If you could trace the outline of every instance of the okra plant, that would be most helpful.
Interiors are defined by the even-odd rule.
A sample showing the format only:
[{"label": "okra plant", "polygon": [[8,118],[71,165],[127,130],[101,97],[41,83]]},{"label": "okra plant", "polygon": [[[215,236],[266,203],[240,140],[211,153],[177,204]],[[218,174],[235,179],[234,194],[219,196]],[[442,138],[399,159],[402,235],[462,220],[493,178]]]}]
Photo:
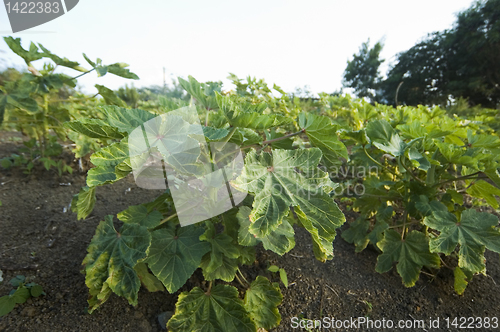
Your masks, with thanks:
[{"label": "okra plant", "polygon": [[[286,95],[272,99],[259,98],[240,85],[237,92],[224,92],[219,82],[200,83],[190,76],[188,80],[179,79],[181,85],[192,97],[191,109],[195,109],[194,118],[176,110],[175,102],[153,113],[139,109],[128,109],[116,106],[102,106],[103,119],[97,120],[80,119],[66,123],[68,128],[92,138],[104,138],[114,142],[94,152],[90,159],[95,167],[88,171],[85,187],[73,198],[72,207],[79,219],[87,217],[94,207],[98,187],[118,181],[132,173],[138,184],[140,176],[135,166],[138,160],[154,163],[154,156],[161,159],[159,174],[165,175],[165,167],[204,183],[207,187],[217,214],[195,223],[183,219],[187,210],[193,212],[193,217],[208,206],[188,204],[191,197],[178,198],[174,193],[187,183],[166,176],[158,184],[158,195],[154,201],[131,206],[116,216],[108,215],[98,226],[83,263],[89,294],[89,312],[96,310],[114,293],[127,299],[130,304],[137,305],[140,283],[150,291],[177,292],[197,269],[201,269],[208,286],[180,293],[173,317],[167,322],[168,330],[175,331],[219,330],[224,331],[255,331],[260,328],[268,330],[279,325],[281,318],[277,307],[283,299],[278,285],[261,276],[249,281],[241,266],[254,263],[256,259],[255,246],[261,246],[283,256],[295,246],[294,226],[305,228],[310,233],[315,257],[322,262],[333,258],[333,244],[337,230],[346,220],[332,197],[336,186],[319,166],[338,165],[348,157],[346,148],[338,139],[337,128],[329,117],[299,112]],[[229,174],[224,166],[240,151],[245,157],[240,173]],[[224,176],[221,189],[215,185],[217,176],[200,176],[199,169],[206,166]],[[226,190],[233,205],[219,209],[220,190]],[[296,112],[297,118],[289,117],[287,112]],[[238,147],[227,153],[226,147]],[[138,137],[147,143],[138,144]]]},{"label": "okra plant", "polygon": [[[342,235],[345,240],[355,244],[357,253],[363,250],[370,244],[376,246],[380,253],[377,260],[376,270],[382,273],[390,270],[394,262],[405,286],[414,286],[423,267],[435,275],[442,265],[454,270],[456,292],[462,294],[473,275],[479,273],[486,274],[484,251],[488,249],[500,254],[500,231],[498,217],[491,213],[500,207],[497,198],[500,194],[500,139],[497,132],[491,129],[487,123],[448,116],[445,111],[437,107],[404,107],[394,108],[381,105],[374,106],[364,103],[354,108],[348,99],[330,98],[330,111],[336,112],[339,118],[348,119],[343,135],[346,144],[353,146],[349,167],[372,170],[363,178],[351,179],[351,185],[362,184],[357,193],[351,197],[354,201],[353,208],[362,214]],[[479,212],[474,205],[490,206],[490,212]],[[451,256],[446,262],[439,256]],[[347,112],[351,117],[342,117]],[[483,118],[480,113],[475,115],[479,118]]]},{"label": "okra plant", "polygon": [[[24,60],[27,66],[27,72],[22,75],[20,79],[0,85],[0,123],[4,128],[18,130],[31,139],[30,153],[26,153],[26,168],[29,173],[35,161],[42,162],[47,169],[54,165],[58,170],[71,171],[70,167],[64,164],[62,160],[52,160],[61,154],[62,148],[56,140],[68,141],[68,130],[62,124],[66,122],[89,114],[80,114],[80,107],[74,106],[95,98],[81,95],[74,90],[78,78],[91,72],[96,71],[99,77],[109,73],[128,79],[138,79],[137,75],[127,69],[128,65],[123,63],[116,63],[104,66],[99,58],[96,62],[91,61],[84,53],[83,56],[92,68],[90,70],[83,67],[77,62],[64,58],[52,53],[41,44],[36,45],[32,42],[28,50],[22,47],[20,38],[4,37],[4,41],[13,52]],[[107,103],[122,102],[112,91],[101,85],[95,85],[98,91]],[[80,73],[73,77],[55,71],[62,66]],[[41,67],[36,68],[34,62],[41,59],[50,60]],[[91,144],[87,141],[78,142],[81,149],[84,144]],[[76,141],[80,139],[74,135],[70,138]],[[99,117],[96,112],[92,117]],[[7,159],[3,164],[9,164]],[[38,151],[34,156],[33,151]],[[16,164],[13,159],[11,164]]]}]

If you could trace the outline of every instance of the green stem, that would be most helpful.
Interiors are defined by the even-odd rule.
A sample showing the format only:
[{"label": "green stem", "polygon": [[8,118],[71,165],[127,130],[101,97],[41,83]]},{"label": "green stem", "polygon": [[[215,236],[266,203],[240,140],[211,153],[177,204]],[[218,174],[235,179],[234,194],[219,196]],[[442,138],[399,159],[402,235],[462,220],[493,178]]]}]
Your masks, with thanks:
[{"label": "green stem", "polygon": [[453,182],[461,180],[465,180],[481,178],[486,178],[484,177],[475,177],[482,172],[479,171],[472,174],[462,176],[446,180],[438,183],[432,186],[434,188],[450,182]]},{"label": "green stem", "polygon": [[157,227],[176,217],[177,217],[178,213],[177,212],[172,215],[160,221],[160,222]]},{"label": "green stem", "polygon": [[403,167],[411,177],[417,181],[417,182],[424,183],[424,181],[415,176],[411,170],[405,165],[403,160],[400,159],[400,165],[404,166]]},{"label": "green stem", "polygon": [[235,274],[235,276],[237,280],[240,284],[241,286],[246,288],[247,287],[243,282],[238,276],[238,274]]},{"label": "green stem", "polygon": [[406,225],[407,226],[420,224],[420,222],[411,222],[407,223],[402,225],[403,224],[392,225],[394,226],[389,226],[386,228],[391,229],[400,228],[404,225]]},{"label": "green stem", "polygon": [[[261,144],[263,148],[266,145],[279,141],[295,136],[305,132],[305,129],[302,129],[301,131],[285,135],[281,137],[269,140],[263,141]],[[240,149],[245,149],[253,146],[255,145],[250,145],[246,146],[244,146]]]},{"label": "green stem", "polygon": [[207,292],[204,294],[209,295],[210,295],[211,290],[213,282],[214,281],[210,281],[209,284],[209,286]]},{"label": "green stem", "polygon": [[244,276],[239,268],[238,267],[237,271],[246,283],[248,285],[250,284]]},{"label": "green stem", "polygon": [[403,227],[401,236],[401,240],[405,239],[404,238],[404,237],[406,230],[406,222],[408,215],[408,210],[405,210],[403,217]]},{"label": "green stem", "polygon": [[81,74],[76,76],[76,77],[71,78],[70,80],[78,79],[78,78],[83,76],[95,70],[95,68],[94,68],[90,70]]},{"label": "green stem", "polygon": [[373,158],[367,151],[365,146],[363,146],[363,149],[368,158],[375,163],[375,164],[391,173],[392,174],[396,176],[398,176],[398,174],[393,171],[380,163]]},{"label": "green stem", "polygon": [[223,143],[225,143],[220,147],[218,148],[221,152],[225,146],[229,141],[232,137],[236,131],[238,127],[233,127],[227,136],[222,142]]},{"label": "green stem", "polygon": [[205,121],[205,126],[208,126],[209,120],[209,109],[207,109],[207,111]]},{"label": "green stem", "polygon": [[47,140],[47,137],[49,129],[48,121],[49,105],[49,97],[46,93],[45,95],[43,95],[44,104],[42,110],[43,110],[42,114],[43,118],[43,123],[42,138],[43,144],[41,147],[41,154],[43,158],[45,156],[45,152]]},{"label": "green stem", "polygon": [[237,129],[237,127],[233,127],[226,138],[222,141],[225,143],[229,142],[229,141],[232,137],[236,131]]}]

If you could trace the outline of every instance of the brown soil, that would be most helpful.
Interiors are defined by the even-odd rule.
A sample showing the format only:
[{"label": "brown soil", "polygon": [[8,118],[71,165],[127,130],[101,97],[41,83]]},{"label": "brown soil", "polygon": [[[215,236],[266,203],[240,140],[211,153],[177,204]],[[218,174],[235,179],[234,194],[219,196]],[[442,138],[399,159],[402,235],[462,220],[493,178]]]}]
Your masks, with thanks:
[{"label": "brown soil", "polygon": [[[150,293],[142,288],[139,294],[139,305],[134,308],[124,299],[114,295],[96,312],[91,315],[86,313],[87,288],[80,270],[87,247],[99,222],[106,214],[116,214],[130,205],[150,201],[157,192],[139,189],[129,177],[111,186],[98,188],[95,211],[85,220],[77,221],[76,215],[66,210],[73,196],[84,183],[85,175],[79,174],[75,166],[75,173],[60,178],[53,172],[38,170],[28,176],[17,170],[0,170],[0,267],[3,272],[4,283],[0,284],[0,295],[7,295],[11,288],[8,280],[20,274],[43,286],[46,295],[31,299],[0,319],[0,331],[162,331],[157,319],[160,313],[174,310],[178,294]],[[453,331],[453,328],[447,329],[443,320],[447,317],[500,317],[500,263],[498,255],[491,252],[486,252],[488,276],[475,276],[462,297],[456,295],[453,288],[453,272],[443,267],[434,278],[423,273],[414,288],[405,288],[395,270],[385,274],[375,272],[377,254],[373,248],[354,254],[354,247],[336,236],[334,259],[323,264],[314,259],[309,235],[301,229],[296,230],[296,247],[283,257],[258,249],[258,264],[241,269],[248,279],[262,274],[279,282],[279,277],[266,271],[266,265],[275,264],[286,269],[290,286],[282,289],[284,300],[280,308],[282,323],[275,331],[303,330],[291,328],[291,319],[300,315],[310,319],[329,317],[345,319],[367,315],[370,319],[405,320],[439,318],[441,327],[437,329],[426,327],[417,331]],[[18,144],[0,142],[0,158],[16,151]],[[201,283],[199,270],[181,290],[186,291]],[[355,219],[355,213],[346,212],[349,221]],[[479,328],[474,331],[492,331],[493,329]]]}]

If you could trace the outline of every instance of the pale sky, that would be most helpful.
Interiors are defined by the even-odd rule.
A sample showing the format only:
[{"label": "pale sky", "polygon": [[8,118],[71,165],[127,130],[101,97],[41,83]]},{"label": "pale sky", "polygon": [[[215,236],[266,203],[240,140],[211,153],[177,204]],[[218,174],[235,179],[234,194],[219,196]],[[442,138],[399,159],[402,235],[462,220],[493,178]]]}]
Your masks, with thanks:
[{"label": "pale sky", "polygon": [[[85,93],[97,93],[93,85],[99,83],[113,89],[133,82],[136,87],[163,84],[163,67],[166,68],[168,83],[170,75],[185,77],[191,75],[200,81],[224,81],[226,89],[230,87],[227,78],[229,71],[243,78],[249,75],[264,79],[271,87],[274,82],[289,92],[308,84],[312,92],[332,92],[340,88],[342,76],[348,60],[368,38],[374,43],[383,38],[385,46],[380,56],[387,60],[382,69],[383,74],[394,55],[411,47],[428,33],[451,28],[457,13],[471,6],[473,0],[427,0],[413,1],[391,0],[324,0],[292,1],[288,0],[220,1],[99,0],[81,0],[73,10],[52,21],[17,34],[12,34],[5,7],[0,7],[0,35],[20,37],[26,49],[32,40],[41,44],[56,54],[80,62],[85,68],[91,68],[80,54],[85,53],[94,61],[98,56],[104,63],[125,62],[130,64],[130,70],[141,78],[137,81],[127,80],[109,74],[98,79],[94,71],[78,80]],[[10,51],[4,41],[0,39],[0,67],[6,64],[23,66],[24,62]],[[38,69],[42,64],[41,60],[33,63]],[[70,70],[65,72],[74,76],[79,73]]]}]

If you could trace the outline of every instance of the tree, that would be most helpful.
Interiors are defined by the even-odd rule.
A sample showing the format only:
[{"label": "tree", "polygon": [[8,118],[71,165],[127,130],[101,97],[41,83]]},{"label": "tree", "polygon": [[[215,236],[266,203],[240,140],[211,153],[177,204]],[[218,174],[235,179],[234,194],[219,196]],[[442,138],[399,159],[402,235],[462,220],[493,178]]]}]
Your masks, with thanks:
[{"label": "tree", "polygon": [[368,41],[362,44],[359,50],[358,54],[353,54],[353,59],[347,62],[347,66],[344,72],[343,83],[342,81],[343,87],[352,88],[354,89],[357,96],[361,98],[366,97],[370,99],[370,101],[377,101],[377,95],[374,91],[378,89],[378,85],[380,81],[379,67],[384,60],[380,60],[380,53],[383,47],[382,43],[378,42],[371,48],[369,48],[370,39]]},{"label": "tree", "polygon": [[447,56],[449,81],[448,88],[455,97],[461,96],[467,98],[472,105],[480,104],[486,107],[494,107],[500,103],[500,0],[491,0],[489,1],[477,1],[470,8],[459,14],[453,29],[447,37]]},{"label": "tree", "polygon": [[500,102],[500,0],[477,1],[468,9],[458,14],[457,20],[451,29],[430,34],[425,39],[406,51],[399,54],[397,58],[397,62],[389,71],[385,80],[379,84],[380,89],[382,94],[380,100],[387,103],[413,105],[422,104],[431,105],[435,104],[446,105],[451,98],[466,98],[471,105],[481,105],[485,107],[496,107]]},{"label": "tree", "polygon": [[448,99],[447,88],[447,79],[446,75],[447,69],[447,63],[443,45],[447,36],[444,33],[436,32],[427,36],[427,38],[418,43],[407,51],[398,54],[396,63],[389,71],[387,75],[387,79],[380,83],[381,94],[380,99],[383,102],[389,104],[403,104],[410,105],[425,104],[429,105],[436,104],[446,104]]}]

